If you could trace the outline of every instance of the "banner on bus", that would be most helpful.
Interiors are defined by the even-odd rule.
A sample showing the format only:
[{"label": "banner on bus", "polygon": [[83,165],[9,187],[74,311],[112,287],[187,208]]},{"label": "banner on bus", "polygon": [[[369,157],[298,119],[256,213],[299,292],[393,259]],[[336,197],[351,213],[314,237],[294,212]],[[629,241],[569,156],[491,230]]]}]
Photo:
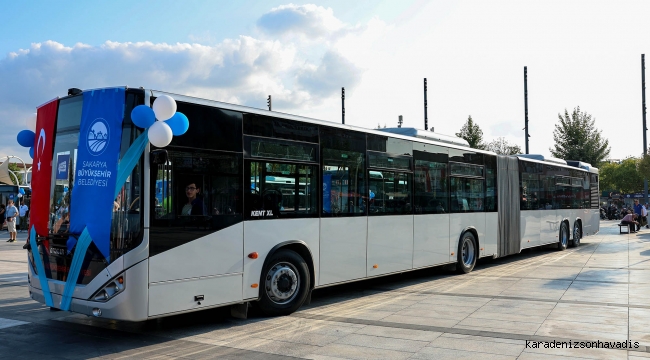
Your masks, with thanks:
[{"label": "banner on bus", "polygon": [[37,118],[34,145],[32,175],[32,193],[30,215],[30,224],[34,226],[38,236],[46,236],[48,233],[48,228],[50,209],[50,190],[52,169],[53,149],[54,132],[58,106],[58,99],[55,99],[37,109]]},{"label": "banner on bus", "polygon": [[84,92],[83,104],[74,181],[72,192],[70,226],[71,233],[80,234],[86,227],[92,240],[106,259],[110,260],[109,254],[110,248],[110,232],[119,158],[122,133],[122,126],[125,98],[125,90],[121,88]]}]

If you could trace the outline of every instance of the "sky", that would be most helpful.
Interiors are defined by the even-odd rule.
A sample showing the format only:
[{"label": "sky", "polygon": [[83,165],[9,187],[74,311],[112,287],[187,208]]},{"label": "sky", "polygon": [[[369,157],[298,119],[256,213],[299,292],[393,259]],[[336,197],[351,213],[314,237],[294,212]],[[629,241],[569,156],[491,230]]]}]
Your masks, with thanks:
[{"label": "sky", "polygon": [[143,87],[265,109],[267,95],[273,96],[273,110],[335,122],[341,122],[341,86],[346,88],[346,124],[368,128],[396,126],[399,115],[403,115],[405,127],[424,128],[423,77],[428,79],[428,124],[437,132],[450,135],[458,132],[469,116],[482,128],[486,142],[502,137],[524,149],[524,65],[528,72],[528,100],[530,153],[549,155],[558,114],[578,107],[595,118],[595,125],[610,142],[612,159],[639,155],[643,152],[641,54],[650,53],[650,2],[646,1],[389,1],[355,1],[295,2],[255,1],[118,1],[84,4],[44,1],[6,2],[0,17],[0,156],[15,155],[29,162],[28,150],[17,145],[16,136],[39,105],[53,98],[65,96],[69,87],[86,89],[113,86]]}]

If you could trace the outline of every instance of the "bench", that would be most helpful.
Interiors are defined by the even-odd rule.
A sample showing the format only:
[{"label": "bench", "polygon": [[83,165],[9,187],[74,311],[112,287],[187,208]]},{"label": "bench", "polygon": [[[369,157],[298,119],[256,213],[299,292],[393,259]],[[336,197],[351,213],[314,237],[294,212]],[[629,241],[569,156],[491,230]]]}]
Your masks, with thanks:
[{"label": "bench", "polygon": [[[630,224],[622,224],[621,223],[617,224],[619,227],[619,234],[629,234],[631,231],[632,233],[631,229]],[[627,228],[627,232],[623,233],[622,230],[624,227]]]}]

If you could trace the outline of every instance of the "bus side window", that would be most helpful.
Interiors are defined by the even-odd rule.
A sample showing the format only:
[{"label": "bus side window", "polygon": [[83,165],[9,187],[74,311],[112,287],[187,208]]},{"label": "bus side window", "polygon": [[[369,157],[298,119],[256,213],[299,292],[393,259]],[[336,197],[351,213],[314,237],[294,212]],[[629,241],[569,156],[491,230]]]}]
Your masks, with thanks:
[{"label": "bus side window", "polygon": [[317,205],[318,195],[316,175],[318,170],[315,165],[301,164],[294,164],[264,161],[249,161],[246,166],[247,173],[246,177],[244,202],[246,219],[253,220],[280,218],[289,218],[312,217],[317,216]]},{"label": "bus side window", "polygon": [[365,177],[365,153],[366,139],[364,134],[357,132],[338,129],[321,128],[321,145],[322,187],[323,191],[322,200],[322,216],[328,217],[356,216],[365,214],[371,194],[366,190]]}]

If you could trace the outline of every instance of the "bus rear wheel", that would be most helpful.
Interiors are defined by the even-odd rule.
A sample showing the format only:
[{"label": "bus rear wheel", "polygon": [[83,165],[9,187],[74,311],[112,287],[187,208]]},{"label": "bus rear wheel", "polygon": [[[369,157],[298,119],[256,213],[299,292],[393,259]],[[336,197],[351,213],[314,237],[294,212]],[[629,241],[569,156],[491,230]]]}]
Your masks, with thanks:
[{"label": "bus rear wheel", "polygon": [[576,247],[580,246],[580,243],[582,235],[580,226],[578,222],[577,221],[574,225],[572,247]]},{"label": "bus rear wheel", "polygon": [[308,266],[303,258],[295,252],[290,250],[279,250],[270,257],[262,272],[260,284],[260,308],[265,315],[272,316],[288,315],[297,310],[304,302],[308,295],[310,287],[310,275]]},{"label": "bus rear wheel", "polygon": [[468,273],[472,271],[476,263],[478,255],[477,247],[477,243],[474,235],[470,232],[465,232],[462,237],[458,247],[457,271],[462,274]]},{"label": "bus rear wheel", "polygon": [[560,228],[559,238],[558,245],[558,249],[559,251],[563,251],[567,248],[569,240],[569,231],[568,226],[566,222],[562,222]]}]

